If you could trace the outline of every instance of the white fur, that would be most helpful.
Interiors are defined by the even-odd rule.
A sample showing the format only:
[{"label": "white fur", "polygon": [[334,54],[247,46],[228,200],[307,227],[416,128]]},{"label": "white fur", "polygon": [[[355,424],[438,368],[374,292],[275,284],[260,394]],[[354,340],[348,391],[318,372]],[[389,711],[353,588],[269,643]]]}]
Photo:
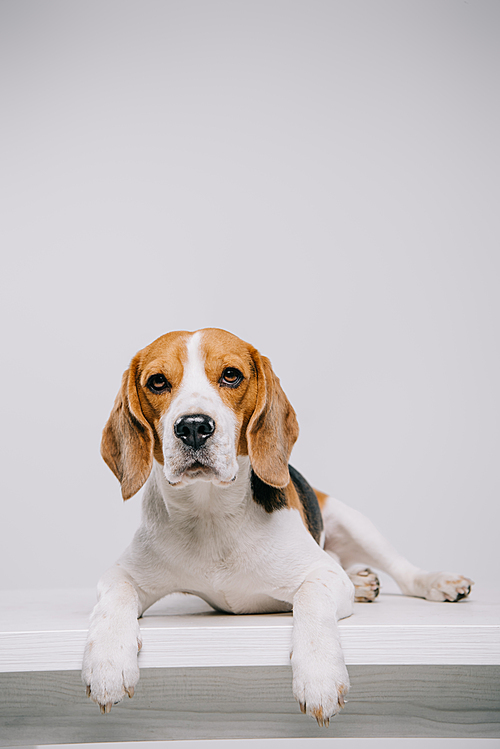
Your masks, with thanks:
[{"label": "white fur", "polygon": [[[90,688],[92,698],[107,709],[121,700],[138,679],[137,661],[138,616],[156,600],[174,591],[193,592],[218,609],[235,613],[286,611],[293,608],[298,637],[294,637],[293,661],[296,693],[311,710],[323,709],[325,719],[339,710],[337,687],[347,690],[348,681],[335,623],[338,618],[348,616],[352,612],[353,585],[340,565],[318,546],[306,529],[297,510],[285,508],[269,514],[251,498],[249,477],[250,467],[248,457],[240,457],[237,479],[229,486],[223,487],[211,482],[200,482],[187,486],[172,486],[165,478],[162,467],[156,462],[144,492],[142,524],[128,549],[100,582],[98,603],[91,620],[84,664],[83,679]],[[328,675],[324,683],[315,671],[319,661]],[[308,646],[312,634],[317,633],[313,650]],[[319,637],[326,630],[330,634]]]},{"label": "white fur", "polygon": [[415,566],[399,553],[380,533],[369,519],[356,510],[333,498],[328,496],[322,513],[325,530],[325,550],[337,560],[350,574],[351,580],[359,576],[360,569],[365,565],[371,565],[393,577],[405,595],[420,597],[435,601],[454,601],[468,594],[473,583],[470,579],[454,573],[442,572],[427,572]]},{"label": "white fur", "polygon": [[[137,618],[158,599],[177,590],[196,594],[219,610],[238,613],[294,610],[292,666],[294,694],[303,709],[323,726],[343,705],[349,682],[338,635],[337,620],[351,614],[355,585],[361,600],[376,596],[376,576],[363,565],[370,564],[389,573],[396,579],[404,593],[436,600],[453,600],[465,594],[472,582],[461,576],[423,572],[399,555],[364,516],[329,497],[324,508],[324,550],[315,542],[304,525],[298,510],[285,508],[269,513],[251,497],[249,457],[236,457],[236,418],[206,377],[200,343],[200,332],[189,338],[182,385],[163,420],[163,468],[156,460],[144,490],[142,523],[127,551],[99,582],[99,600],[92,614],[82,673],[89,695],[106,712],[127,694],[131,695],[139,677],[136,655],[141,642]],[[189,460],[173,430],[176,419],[187,413],[206,413],[214,419],[216,426],[203,454],[207,470],[200,475],[185,473]]]},{"label": "white fur", "polygon": [[[209,381],[205,373],[204,360],[200,345],[202,333],[198,331],[191,336],[187,343],[187,358],[181,387],[163,418],[163,447],[165,476],[171,484],[185,485],[192,482],[207,479],[211,481],[215,480],[222,484],[226,484],[234,480],[238,469],[235,441],[236,421],[234,414],[223,402],[217,390]],[[185,474],[186,462],[186,452],[182,443],[174,434],[174,425],[177,419],[183,415],[202,413],[211,417],[217,426],[215,432],[202,450],[203,458],[209,468],[214,472],[192,476]]]}]

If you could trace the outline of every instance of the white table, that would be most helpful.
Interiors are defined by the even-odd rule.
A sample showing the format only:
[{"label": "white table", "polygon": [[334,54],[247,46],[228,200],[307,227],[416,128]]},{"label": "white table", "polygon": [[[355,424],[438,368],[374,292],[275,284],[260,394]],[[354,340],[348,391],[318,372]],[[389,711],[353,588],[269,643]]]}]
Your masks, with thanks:
[{"label": "white table", "polygon": [[351,692],[345,709],[323,730],[311,718],[302,715],[291,694],[290,648],[292,619],[289,614],[233,616],[215,613],[203,602],[191,596],[173,595],[152,607],[141,620],[143,647],[139,657],[141,678],[134,697],[113,708],[109,715],[101,715],[97,707],[87,699],[79,674],[88,621],[95,598],[94,590],[22,591],[0,593],[0,746],[58,743],[184,739],[306,737],[500,737],[500,597],[476,586],[471,599],[455,604],[440,604],[383,593],[374,604],[356,604],[353,616],[340,623],[342,641],[351,678]]}]

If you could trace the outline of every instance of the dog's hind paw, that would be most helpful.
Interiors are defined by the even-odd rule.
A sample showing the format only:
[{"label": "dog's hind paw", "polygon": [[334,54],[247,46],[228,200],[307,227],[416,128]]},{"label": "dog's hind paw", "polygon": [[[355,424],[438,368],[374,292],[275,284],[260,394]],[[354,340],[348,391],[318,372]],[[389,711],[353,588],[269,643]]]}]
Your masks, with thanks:
[{"label": "dog's hind paw", "polygon": [[468,596],[474,583],[471,579],[460,575],[444,572],[428,573],[425,580],[424,596],[427,600],[438,601],[456,602]]},{"label": "dog's hind paw", "polygon": [[373,602],[380,592],[380,581],[376,574],[369,568],[361,564],[353,566],[346,570],[349,577],[355,588],[355,596],[354,600],[357,602]]}]

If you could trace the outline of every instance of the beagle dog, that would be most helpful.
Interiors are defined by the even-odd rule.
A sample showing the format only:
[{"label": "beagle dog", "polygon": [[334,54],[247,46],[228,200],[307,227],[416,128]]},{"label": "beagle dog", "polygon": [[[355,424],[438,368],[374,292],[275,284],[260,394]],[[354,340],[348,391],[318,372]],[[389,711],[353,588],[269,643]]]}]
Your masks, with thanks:
[{"label": "beagle dog", "polygon": [[218,610],[237,614],[293,611],[292,666],[294,695],[303,711],[324,725],[342,708],[350,684],[340,644],[337,621],[352,614],[353,601],[374,601],[380,586],[371,566],[391,574],[404,594],[434,601],[457,601],[468,595],[473,581],[456,574],[424,572],[399,555],[363,515],[322,492],[313,490],[302,476],[287,463],[299,432],[296,416],[268,360],[253,347],[226,331],[208,328],[194,332],[168,332],[138,353],[125,374],[102,438],[101,455],[120,482],[124,500],[134,496],[145,484],[141,525],[128,549],[98,583],[98,600],[91,617],[82,673],[88,696],[106,713],[127,694],[131,698],[139,678],[137,655],[142,643],[138,618],[157,600],[175,591],[196,594]]}]

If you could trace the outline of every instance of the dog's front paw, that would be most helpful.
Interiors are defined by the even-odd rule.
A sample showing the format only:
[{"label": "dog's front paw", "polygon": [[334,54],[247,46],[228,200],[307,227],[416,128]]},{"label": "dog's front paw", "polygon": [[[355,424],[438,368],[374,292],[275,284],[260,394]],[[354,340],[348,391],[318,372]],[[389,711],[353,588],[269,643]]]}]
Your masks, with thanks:
[{"label": "dog's front paw", "polygon": [[139,678],[139,669],[137,663],[137,655],[142,645],[139,628],[137,625],[137,633],[134,637],[122,642],[110,636],[89,636],[85,649],[82,673],[82,679],[86,687],[87,695],[100,707],[101,713],[109,713],[112,706],[122,701],[125,696],[132,697]]},{"label": "dog's front paw", "polygon": [[310,653],[308,657],[300,656],[294,652],[291,657],[293,673],[293,693],[295,698],[299,703],[301,711],[315,718],[321,727],[328,726],[330,718],[338,713],[345,706],[345,697],[349,689],[349,678],[340,647],[334,655],[330,653]]},{"label": "dog's front paw", "polygon": [[463,576],[445,572],[439,572],[435,573],[427,573],[420,582],[423,588],[423,597],[428,600],[437,601],[441,601],[456,602],[468,596],[474,583],[470,579]]}]

